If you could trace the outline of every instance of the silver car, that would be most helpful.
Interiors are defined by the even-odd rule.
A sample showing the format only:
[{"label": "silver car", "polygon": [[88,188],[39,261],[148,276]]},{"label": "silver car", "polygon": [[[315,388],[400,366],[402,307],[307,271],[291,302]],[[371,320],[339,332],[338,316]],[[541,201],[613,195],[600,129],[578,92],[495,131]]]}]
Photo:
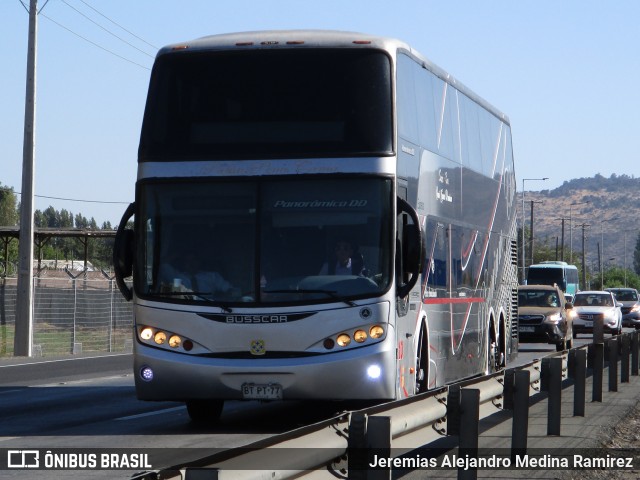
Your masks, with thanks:
[{"label": "silver car", "polygon": [[571,314],[573,318],[573,335],[575,339],[578,333],[593,333],[593,327],[595,322],[602,321],[604,331],[616,335],[621,334],[622,328],[622,321],[621,304],[617,302],[612,292],[606,291],[581,291],[575,295]]},{"label": "silver car", "polygon": [[607,291],[614,293],[616,300],[622,304],[621,310],[622,312],[622,325],[628,327],[633,327],[640,330],[640,295],[636,289],[632,288],[624,288],[620,287],[618,288],[608,288]]}]

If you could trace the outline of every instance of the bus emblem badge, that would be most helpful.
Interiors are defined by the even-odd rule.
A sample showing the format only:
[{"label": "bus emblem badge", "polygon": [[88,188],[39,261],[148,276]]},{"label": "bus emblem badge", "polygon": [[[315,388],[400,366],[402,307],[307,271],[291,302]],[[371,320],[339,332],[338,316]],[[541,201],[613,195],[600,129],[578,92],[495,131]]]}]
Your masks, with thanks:
[{"label": "bus emblem badge", "polygon": [[251,341],[250,350],[250,354],[258,356],[263,355],[266,353],[265,342],[264,340],[253,340]]}]

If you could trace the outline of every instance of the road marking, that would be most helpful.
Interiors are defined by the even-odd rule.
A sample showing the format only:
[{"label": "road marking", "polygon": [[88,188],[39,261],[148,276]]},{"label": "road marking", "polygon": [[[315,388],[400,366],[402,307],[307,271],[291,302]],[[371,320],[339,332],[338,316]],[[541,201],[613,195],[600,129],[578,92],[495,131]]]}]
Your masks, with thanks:
[{"label": "road marking", "polygon": [[184,410],[186,406],[177,406],[179,407],[174,407],[161,410],[154,411],[123,417],[116,418],[113,420],[119,421],[123,421],[140,418],[156,415],[173,412],[175,411]]},{"label": "road marking", "polygon": [[63,359],[52,360],[29,362],[25,363],[15,364],[0,365],[0,368],[4,368],[17,366],[38,365],[50,363],[64,362],[69,361],[74,361],[91,359],[106,358],[124,356],[132,356],[128,353],[126,354],[122,354],[104,355],[89,357],[83,357]]},{"label": "road marking", "polygon": [[4,390],[0,390],[0,394],[5,394],[9,393],[20,392],[24,391],[24,390],[29,387],[25,387],[20,389]]}]

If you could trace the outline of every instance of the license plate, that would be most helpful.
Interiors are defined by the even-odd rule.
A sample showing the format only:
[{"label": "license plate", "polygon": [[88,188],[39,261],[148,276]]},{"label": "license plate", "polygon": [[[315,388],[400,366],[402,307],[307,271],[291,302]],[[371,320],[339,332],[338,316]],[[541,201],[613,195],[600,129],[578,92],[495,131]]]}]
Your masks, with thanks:
[{"label": "license plate", "polygon": [[522,332],[527,333],[531,333],[535,332],[535,327],[531,326],[521,326],[523,325],[519,326],[519,331]]},{"label": "license plate", "polygon": [[247,384],[242,384],[242,395],[243,399],[275,400],[281,400],[283,397],[282,390],[282,386],[278,384]]}]

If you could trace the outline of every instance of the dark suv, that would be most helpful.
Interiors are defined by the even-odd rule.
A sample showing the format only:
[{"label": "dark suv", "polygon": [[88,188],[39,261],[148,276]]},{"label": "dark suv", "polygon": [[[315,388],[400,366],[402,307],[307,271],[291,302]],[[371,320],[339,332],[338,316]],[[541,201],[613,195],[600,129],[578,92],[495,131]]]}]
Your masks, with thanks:
[{"label": "dark suv", "polygon": [[622,304],[621,308],[622,316],[622,326],[640,329],[640,296],[638,291],[633,288],[624,288],[620,287],[618,288],[608,288],[605,290],[612,292],[616,298],[616,301]]},{"label": "dark suv", "polygon": [[572,347],[573,331],[572,321],[566,311],[572,308],[572,303],[566,302],[564,294],[558,286],[538,285],[521,285],[518,289],[518,312],[519,338],[521,342],[532,341],[544,341],[555,344],[558,352]]}]

